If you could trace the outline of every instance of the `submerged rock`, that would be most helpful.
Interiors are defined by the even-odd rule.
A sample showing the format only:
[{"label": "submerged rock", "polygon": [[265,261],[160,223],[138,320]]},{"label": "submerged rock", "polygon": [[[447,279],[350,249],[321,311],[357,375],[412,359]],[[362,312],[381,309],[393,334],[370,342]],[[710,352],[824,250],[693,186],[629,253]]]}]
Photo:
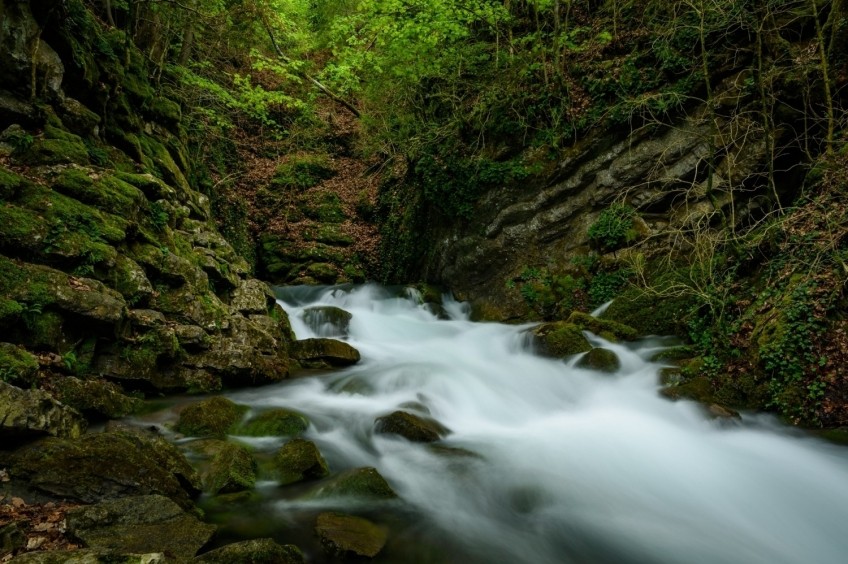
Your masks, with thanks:
[{"label": "submerged rock", "polygon": [[356,364],[360,359],[360,353],[354,348],[348,344],[338,340],[322,338],[314,338],[310,339],[298,340],[292,343],[290,352],[291,356],[299,361],[306,368],[321,368],[342,367]]},{"label": "submerged rock", "polygon": [[284,485],[307,480],[313,480],[323,478],[330,474],[327,463],[314,443],[303,439],[293,439],[281,447],[274,457],[274,465],[277,472],[280,485]]},{"label": "submerged rock", "polygon": [[256,463],[250,451],[244,446],[222,440],[210,439],[204,439],[192,442],[188,446],[189,450],[200,453],[209,459],[201,473],[204,491],[213,494],[233,493],[252,489],[255,485],[256,479]]},{"label": "submerged rock", "polygon": [[294,545],[280,545],[270,538],[263,538],[244,541],[227,545],[196,557],[193,561],[208,564],[302,564],[304,560],[303,553]]},{"label": "submerged rock", "polygon": [[88,425],[85,420],[77,411],[58,402],[45,392],[38,390],[23,390],[0,380],[0,436],[4,444],[46,435],[57,437],[79,437]]},{"label": "submerged rock", "polygon": [[314,306],[303,309],[303,319],[306,324],[314,333],[329,337],[348,337],[349,325],[352,318],[352,314],[340,308],[331,306]]},{"label": "submerged rock", "polygon": [[247,406],[239,405],[224,397],[216,396],[188,406],[181,411],[176,427],[177,431],[188,436],[204,437],[221,436],[226,435],[243,417],[249,409]]},{"label": "submerged rock", "polygon": [[261,413],[236,426],[233,430],[233,434],[252,437],[273,436],[296,436],[304,432],[308,428],[309,422],[305,416],[296,412],[282,408],[275,408]]},{"label": "submerged rock", "polygon": [[160,495],[146,495],[116,499],[70,510],[67,515],[68,531],[90,548],[135,553],[163,553],[170,558],[192,558],[200,548],[208,542],[216,530],[216,526],[204,523],[186,512],[171,500]]},{"label": "submerged rock", "polygon": [[577,367],[608,373],[613,373],[619,370],[621,366],[619,358],[613,351],[604,348],[596,347],[589,351],[583,356],[579,360],[576,364]]},{"label": "submerged rock", "polygon": [[556,322],[542,324],[532,330],[534,345],[540,354],[556,358],[562,358],[589,351],[592,347],[584,335],[582,328],[572,323]]},{"label": "submerged rock", "polygon": [[448,434],[449,430],[434,420],[422,417],[403,411],[396,411],[388,415],[377,418],[375,422],[375,432],[383,434],[392,434],[399,435],[413,442],[436,442]]},{"label": "submerged rock", "polygon": [[350,470],[336,476],[312,492],[310,496],[319,498],[336,497],[351,497],[375,500],[388,500],[397,498],[397,494],[375,468],[369,467],[363,467]]},{"label": "submerged rock", "polygon": [[339,513],[323,513],[318,516],[315,529],[323,548],[329,555],[342,558],[349,557],[362,557],[373,558],[380,552],[385,545],[388,536],[387,529],[363,518]]}]

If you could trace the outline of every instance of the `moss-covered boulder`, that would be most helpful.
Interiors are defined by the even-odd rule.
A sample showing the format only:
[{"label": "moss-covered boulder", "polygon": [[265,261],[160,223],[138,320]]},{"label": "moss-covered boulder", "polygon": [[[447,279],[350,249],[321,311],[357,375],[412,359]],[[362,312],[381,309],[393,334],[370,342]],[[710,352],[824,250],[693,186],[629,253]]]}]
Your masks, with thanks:
[{"label": "moss-covered boulder", "polygon": [[275,303],[275,298],[269,287],[264,283],[258,280],[251,279],[243,282],[233,293],[231,305],[236,310],[246,314],[256,313],[261,314],[267,313]]},{"label": "moss-covered boulder", "polygon": [[270,538],[254,539],[226,545],[196,557],[193,561],[205,564],[301,564],[305,562],[303,554],[296,545],[280,545]]},{"label": "moss-covered boulder", "polygon": [[396,411],[388,415],[377,418],[375,422],[375,432],[383,434],[399,435],[413,442],[436,442],[448,434],[449,430],[436,421],[403,411]]},{"label": "moss-covered boulder", "polygon": [[296,436],[306,431],[310,422],[304,415],[284,408],[276,408],[259,413],[233,429],[233,434],[252,437],[271,436]]},{"label": "moss-covered boulder", "polygon": [[385,545],[388,537],[387,529],[363,518],[334,512],[320,514],[317,519],[315,530],[325,551],[331,556],[339,558],[361,557],[370,558],[376,557]]},{"label": "moss-covered boulder", "polygon": [[0,381],[0,442],[4,446],[42,436],[67,437],[74,438],[79,437],[88,425],[79,412],[58,402],[45,392],[40,390],[25,390]]},{"label": "moss-covered boulder", "polygon": [[[36,357],[28,352],[23,348],[13,344],[7,343],[0,343],[0,382],[5,382],[27,386],[34,381],[39,368],[39,365]],[[0,307],[2,307],[2,302],[0,302]]]},{"label": "moss-covered boulder", "polygon": [[620,369],[621,365],[619,358],[613,351],[600,347],[596,347],[584,354],[578,361],[576,367],[607,373],[614,373]]},{"label": "moss-covered boulder", "polygon": [[204,491],[213,494],[222,494],[238,492],[252,489],[255,485],[257,469],[256,463],[250,450],[241,445],[222,440],[210,439],[203,439],[198,441],[194,441],[187,446],[189,450],[199,454],[207,459],[202,465],[200,473],[203,484]]},{"label": "moss-covered boulder", "polygon": [[294,439],[289,441],[278,450],[274,457],[273,463],[280,485],[285,485],[301,481],[321,479],[329,475],[329,467],[317,447],[313,442],[302,439]]},{"label": "moss-covered boulder", "polygon": [[331,306],[313,306],[303,309],[303,320],[306,324],[314,333],[327,337],[347,337],[352,314],[340,308]]},{"label": "moss-covered boulder", "polygon": [[143,404],[142,400],[125,395],[120,387],[113,383],[98,378],[82,379],[74,377],[64,377],[55,379],[52,385],[56,398],[64,404],[74,408],[92,418],[103,418],[116,419],[125,417],[139,410]]},{"label": "moss-covered boulder", "polygon": [[120,432],[83,435],[78,439],[46,438],[20,448],[11,455],[8,464],[12,480],[25,482],[28,487],[46,494],[87,503],[135,495],[158,494],[169,498],[186,510],[193,509],[192,499],[200,493],[201,483],[198,475],[179,451],[162,438],[152,438]]},{"label": "moss-covered boulder", "polygon": [[634,340],[639,336],[639,332],[635,329],[624,324],[609,320],[597,318],[585,313],[575,311],[571,313],[567,321],[581,328],[611,341],[628,340]]},{"label": "moss-covered boulder", "polygon": [[90,548],[128,553],[164,553],[170,558],[191,558],[208,542],[216,530],[216,526],[204,523],[186,512],[169,498],[159,495],[144,495],[104,501],[91,506],[85,506],[70,510],[67,515],[68,531]]},{"label": "moss-covered boulder", "polygon": [[389,500],[397,498],[397,494],[375,468],[369,467],[351,469],[332,478],[311,492],[308,496],[317,498],[344,497],[372,500]]},{"label": "moss-covered boulder", "polygon": [[360,361],[360,354],[355,348],[346,343],[334,339],[320,338],[296,340],[291,344],[290,353],[292,357],[299,361],[304,368],[326,368],[350,366]]},{"label": "moss-covered boulder", "polygon": [[241,420],[250,408],[240,405],[224,397],[217,396],[193,404],[186,407],[180,412],[180,416],[175,428],[179,432],[185,435],[199,437],[207,437],[224,436],[234,428]]},{"label": "moss-covered boulder", "polygon": [[556,358],[563,358],[588,351],[592,349],[591,345],[583,334],[582,328],[572,323],[553,322],[542,324],[532,330],[533,342],[536,350],[541,354]]}]

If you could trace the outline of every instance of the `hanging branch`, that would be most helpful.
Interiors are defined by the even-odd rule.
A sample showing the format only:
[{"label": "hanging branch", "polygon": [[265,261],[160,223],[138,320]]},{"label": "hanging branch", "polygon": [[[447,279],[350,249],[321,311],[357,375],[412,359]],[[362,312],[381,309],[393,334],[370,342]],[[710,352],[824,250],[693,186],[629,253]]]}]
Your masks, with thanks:
[{"label": "hanging branch", "polygon": [[[330,90],[319,81],[306,72],[297,70],[296,72],[319,88],[321,91],[335,102],[341,105],[351,112],[357,118],[361,117],[360,112],[352,104],[340,97]],[[279,58],[289,65],[292,61],[280,48],[265,14],[262,14],[261,17],[263,25],[267,32],[273,46]]]}]

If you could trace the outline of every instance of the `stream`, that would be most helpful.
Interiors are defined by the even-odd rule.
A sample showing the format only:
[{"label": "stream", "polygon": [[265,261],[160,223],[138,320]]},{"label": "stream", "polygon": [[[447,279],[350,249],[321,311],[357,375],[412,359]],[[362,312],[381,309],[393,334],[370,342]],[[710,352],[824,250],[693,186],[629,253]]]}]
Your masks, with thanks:
[{"label": "stream", "polygon": [[[317,335],[302,321],[305,306],[334,305],[353,314],[348,342],[361,352],[362,362],[348,369],[313,374],[274,385],[229,393],[227,397],[255,408],[284,407],[305,413],[312,422],[304,437],[317,443],[334,473],[354,467],[375,466],[398,493],[401,501],[361,504],[302,499],[303,486],[279,487],[271,481],[259,482],[254,498],[227,506],[207,505],[208,516],[223,525],[223,535],[235,538],[266,536],[302,546],[309,562],[324,561],[312,531],[315,515],[332,509],[362,515],[391,529],[389,544],[374,562],[468,563],[779,563],[818,564],[847,562],[848,550],[848,451],[783,426],[768,416],[744,414],[741,422],[709,419],[703,407],[688,401],[673,402],[659,396],[658,371],[664,366],[649,359],[674,342],[660,337],[617,345],[592,336],[593,343],[613,350],[621,361],[621,370],[611,375],[575,368],[574,362],[542,358],[529,349],[524,326],[469,322],[464,305],[446,298],[440,318],[411,291],[392,291],[377,286],[280,288],[277,293],[299,339]],[[374,419],[402,407],[428,415],[452,431],[437,447],[373,433]],[[259,451],[273,452],[283,439],[243,439]],[[321,336],[333,336],[327,326],[318,330]]]}]

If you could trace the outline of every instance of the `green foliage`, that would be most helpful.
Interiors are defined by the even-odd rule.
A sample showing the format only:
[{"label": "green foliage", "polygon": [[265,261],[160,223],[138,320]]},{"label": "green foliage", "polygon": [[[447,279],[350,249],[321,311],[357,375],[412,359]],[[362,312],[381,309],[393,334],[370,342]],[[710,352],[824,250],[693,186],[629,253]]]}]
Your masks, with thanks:
[{"label": "green foliage", "polygon": [[627,284],[629,279],[632,275],[632,270],[625,268],[609,272],[605,271],[599,271],[592,277],[588,291],[591,307],[597,307],[611,300],[617,296]]},{"label": "green foliage", "polygon": [[306,189],[314,186],[323,180],[331,177],[335,174],[328,154],[302,153],[290,156],[277,167],[272,181],[272,185],[283,188]]},{"label": "green foliage", "polygon": [[164,231],[168,225],[170,217],[166,209],[160,201],[153,201],[149,207],[149,214],[150,220],[155,229],[160,232]]},{"label": "green foliage", "polygon": [[626,204],[615,203],[603,210],[595,222],[589,227],[588,234],[590,241],[599,248],[608,251],[615,250],[635,240],[636,234],[633,228],[634,224],[635,210]]},{"label": "green foliage", "polygon": [[576,309],[584,309],[586,305],[585,280],[579,277],[575,277],[570,274],[553,274],[547,268],[525,267],[518,277],[507,281],[506,285],[508,289],[517,289],[527,305],[537,315],[544,319],[563,318]]}]

